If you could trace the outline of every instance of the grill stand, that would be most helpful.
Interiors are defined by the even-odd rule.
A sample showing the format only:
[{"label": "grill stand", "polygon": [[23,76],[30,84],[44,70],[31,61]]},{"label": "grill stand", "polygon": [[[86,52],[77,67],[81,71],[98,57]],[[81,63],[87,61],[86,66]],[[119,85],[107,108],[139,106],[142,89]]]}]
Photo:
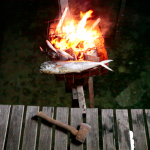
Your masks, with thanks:
[{"label": "grill stand", "polygon": [[[86,104],[84,95],[84,91],[83,88],[87,88],[88,86],[89,91],[90,107],[93,108],[94,108],[94,100],[93,83],[93,77],[90,77],[97,75],[97,73],[91,72],[89,72],[89,76],[87,78],[86,74],[84,78],[84,74],[80,75],[82,76],[82,78],[74,79],[74,77],[71,79],[65,77],[68,77],[64,75],[64,79],[66,86],[66,92],[72,92],[72,106],[73,108],[80,107],[83,113],[86,113]],[[107,57],[107,53],[105,49],[103,49],[98,55],[99,57],[94,56],[90,55],[85,55],[85,60],[88,60],[97,62],[109,59]],[[59,14],[60,17],[62,13],[63,13],[66,7],[68,7],[68,10],[66,14],[67,17],[71,17],[71,16],[69,8],[68,0],[59,0],[59,5],[60,7]],[[98,75],[102,75],[107,73],[107,70],[105,69],[99,69],[98,74]],[[56,76],[56,80],[58,81],[62,81],[62,76]],[[98,42],[100,42],[98,39],[97,46],[101,48],[101,44]],[[49,35],[49,30],[47,30],[47,35]]]}]

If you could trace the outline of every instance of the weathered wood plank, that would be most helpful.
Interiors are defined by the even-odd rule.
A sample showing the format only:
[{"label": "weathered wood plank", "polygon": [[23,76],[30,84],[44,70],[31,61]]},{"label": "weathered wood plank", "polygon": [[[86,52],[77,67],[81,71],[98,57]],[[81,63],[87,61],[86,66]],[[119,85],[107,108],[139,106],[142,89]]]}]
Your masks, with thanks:
[{"label": "weathered wood plank", "polygon": [[84,94],[83,86],[77,86],[77,90],[78,96],[79,107],[80,107],[83,113],[86,113],[86,106]]},{"label": "weathered wood plank", "polygon": [[37,120],[36,120],[32,117],[36,117],[35,116],[38,112],[39,111],[39,107],[37,106],[28,106],[27,109],[25,123],[24,133],[23,140],[22,150],[35,150],[36,144],[37,128],[38,124]]},{"label": "weathered wood plank", "polygon": [[4,148],[5,139],[7,130],[9,115],[10,111],[10,107],[12,106],[8,105],[0,105],[0,150],[3,150]]},{"label": "weathered wood plank", "polygon": [[87,150],[99,150],[99,132],[98,117],[98,109],[96,108],[89,108],[87,109],[86,118],[86,123],[90,125],[91,126],[91,130],[90,130],[88,135],[87,138],[86,144],[87,148]]},{"label": "weathered wood plank", "polygon": [[[41,123],[40,136],[39,141],[39,145],[38,149],[41,150],[51,150],[52,138],[52,124],[49,123],[44,120],[42,120]],[[54,108],[52,107],[43,107],[43,108],[42,112],[46,115],[52,118],[53,118],[54,114]]]},{"label": "weathered wood plank", "polygon": [[103,141],[103,150],[116,150],[115,139],[115,133],[114,124],[114,120],[113,109],[103,109],[101,110],[102,114],[102,125]]},{"label": "weathered wood plank", "polygon": [[[77,129],[78,129],[78,128],[83,121],[82,116],[82,112],[80,108],[71,108],[71,126],[72,126]],[[83,150],[83,144],[82,144],[78,142],[72,138],[70,141],[70,150]]]},{"label": "weathered wood plank", "polygon": [[132,122],[133,128],[133,136],[135,143],[135,149],[140,150],[148,150],[146,137],[145,126],[143,115],[143,110],[141,109],[131,109]]},{"label": "weathered wood plank", "polygon": [[119,150],[130,150],[130,141],[129,128],[128,113],[128,111],[124,109],[122,109],[118,110],[120,109],[116,110],[116,118],[117,124],[118,140]]},{"label": "weathered wood plank", "polygon": [[14,105],[12,109],[10,124],[8,134],[7,144],[6,149],[9,150],[18,150],[19,148],[20,140],[22,125],[23,116],[24,110],[24,106],[22,105]]},{"label": "weathered wood plank", "polygon": [[[55,146],[54,150],[67,150],[67,146],[68,138],[67,131],[63,130],[62,128],[56,127],[55,128]],[[56,120],[60,121],[66,124],[68,124],[68,117],[69,109],[66,107],[57,107],[56,118]]]},{"label": "weathered wood plank", "polygon": [[146,109],[145,111],[147,123],[149,135],[149,141],[150,139],[150,109]]}]

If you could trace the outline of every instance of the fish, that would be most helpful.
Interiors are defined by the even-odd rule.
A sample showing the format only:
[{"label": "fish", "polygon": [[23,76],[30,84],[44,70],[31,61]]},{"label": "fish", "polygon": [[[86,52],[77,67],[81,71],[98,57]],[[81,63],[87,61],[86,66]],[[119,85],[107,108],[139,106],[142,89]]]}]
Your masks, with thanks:
[{"label": "fish", "polygon": [[79,73],[86,70],[99,66],[102,66],[111,71],[114,71],[106,65],[108,63],[114,60],[105,60],[100,62],[83,61],[47,61],[41,64],[40,66],[40,70],[38,70],[42,73],[53,74],[58,74],[75,73]]},{"label": "fish", "polygon": [[55,52],[61,54],[63,56],[68,58],[69,59],[73,60],[74,58],[70,55],[64,51],[63,50],[55,49],[52,45],[47,39],[46,42],[49,48]]}]

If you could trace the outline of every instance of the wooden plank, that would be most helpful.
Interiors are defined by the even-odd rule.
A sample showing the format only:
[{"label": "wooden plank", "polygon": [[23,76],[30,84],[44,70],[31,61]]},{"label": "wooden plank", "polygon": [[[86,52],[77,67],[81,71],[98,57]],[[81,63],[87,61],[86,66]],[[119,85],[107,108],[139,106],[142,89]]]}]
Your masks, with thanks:
[{"label": "wooden plank", "polygon": [[5,139],[7,130],[8,122],[9,118],[10,108],[12,106],[8,105],[0,105],[0,150],[3,150],[4,148]]},{"label": "wooden plank", "polygon": [[133,128],[133,136],[135,143],[135,149],[140,150],[148,150],[146,137],[145,126],[143,114],[143,110],[141,109],[131,109],[132,122]]},{"label": "wooden plank", "polygon": [[86,118],[86,123],[90,125],[91,126],[91,130],[90,130],[88,135],[87,138],[86,144],[87,148],[87,150],[99,150],[99,132],[98,117],[98,108],[89,108],[87,109]]},{"label": "wooden plank", "polygon": [[[71,126],[72,126],[77,129],[78,129],[78,128],[83,121],[82,116],[82,112],[80,108],[71,108]],[[70,150],[83,150],[83,144],[82,144],[78,142],[76,142],[78,141],[73,139],[76,137],[72,137],[70,141]]]},{"label": "wooden plank", "polygon": [[18,150],[19,148],[20,140],[22,125],[23,116],[24,110],[24,106],[22,105],[14,105],[12,108],[11,118],[10,123],[8,135],[7,144],[6,149],[9,150]]},{"label": "wooden plank", "polygon": [[28,106],[27,109],[25,123],[24,133],[23,140],[22,150],[35,150],[36,144],[37,128],[38,124],[37,120],[34,119],[34,116],[38,113],[39,109],[39,107],[37,106]]},{"label": "wooden plank", "polygon": [[124,109],[122,109],[118,110],[120,109],[116,110],[116,118],[117,124],[118,140],[119,150],[130,150],[130,141],[129,128],[128,113],[128,111]]},{"label": "wooden plank", "polygon": [[[51,150],[52,140],[52,124],[49,123],[44,120],[42,120],[41,123],[40,133],[39,144],[38,150]],[[54,108],[52,107],[43,107],[43,108],[42,112],[46,115],[52,118],[53,118],[54,114]]]},{"label": "wooden plank", "polygon": [[[55,130],[55,146],[54,150],[67,150],[67,144],[68,138],[67,131],[62,129],[63,128],[56,127]],[[56,118],[56,120],[60,121],[66,124],[68,124],[68,117],[69,109],[65,107],[57,107]]]},{"label": "wooden plank", "polygon": [[102,125],[103,141],[103,150],[116,150],[115,139],[115,135],[114,122],[113,109],[103,109],[101,110],[102,114]]},{"label": "wooden plank", "polygon": [[145,111],[147,123],[149,135],[149,141],[150,139],[150,109],[146,109]]},{"label": "wooden plank", "polygon": [[86,114],[86,106],[84,94],[83,86],[77,86],[78,98],[79,106],[81,109],[84,115],[85,112]]}]

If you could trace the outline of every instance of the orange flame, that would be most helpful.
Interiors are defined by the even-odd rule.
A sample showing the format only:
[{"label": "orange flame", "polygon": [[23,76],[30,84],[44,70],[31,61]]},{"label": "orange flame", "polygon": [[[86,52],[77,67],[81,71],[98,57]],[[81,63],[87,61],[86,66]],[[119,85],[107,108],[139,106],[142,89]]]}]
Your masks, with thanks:
[{"label": "orange flame", "polygon": [[[80,21],[74,20],[73,19],[68,21],[64,20],[67,9],[65,9],[64,13],[57,26],[55,32],[54,30],[50,31],[50,35],[51,34],[55,33],[55,36],[51,37],[51,42],[55,48],[62,50],[70,49],[71,48],[74,52],[76,55],[80,54],[79,59],[83,57],[83,52],[90,49],[95,49],[95,47],[96,47],[98,55],[101,57],[104,55],[100,55],[105,52],[106,53],[105,55],[107,56],[107,53],[104,44],[104,39],[99,29],[100,28],[96,28],[97,24],[100,22],[100,18],[99,18],[94,22],[90,20],[91,21],[87,21],[87,19],[91,17],[91,15],[93,12],[94,11],[90,10],[84,14],[81,11],[80,14],[81,19]],[[102,60],[104,59],[108,59],[106,58],[102,58]]]}]

